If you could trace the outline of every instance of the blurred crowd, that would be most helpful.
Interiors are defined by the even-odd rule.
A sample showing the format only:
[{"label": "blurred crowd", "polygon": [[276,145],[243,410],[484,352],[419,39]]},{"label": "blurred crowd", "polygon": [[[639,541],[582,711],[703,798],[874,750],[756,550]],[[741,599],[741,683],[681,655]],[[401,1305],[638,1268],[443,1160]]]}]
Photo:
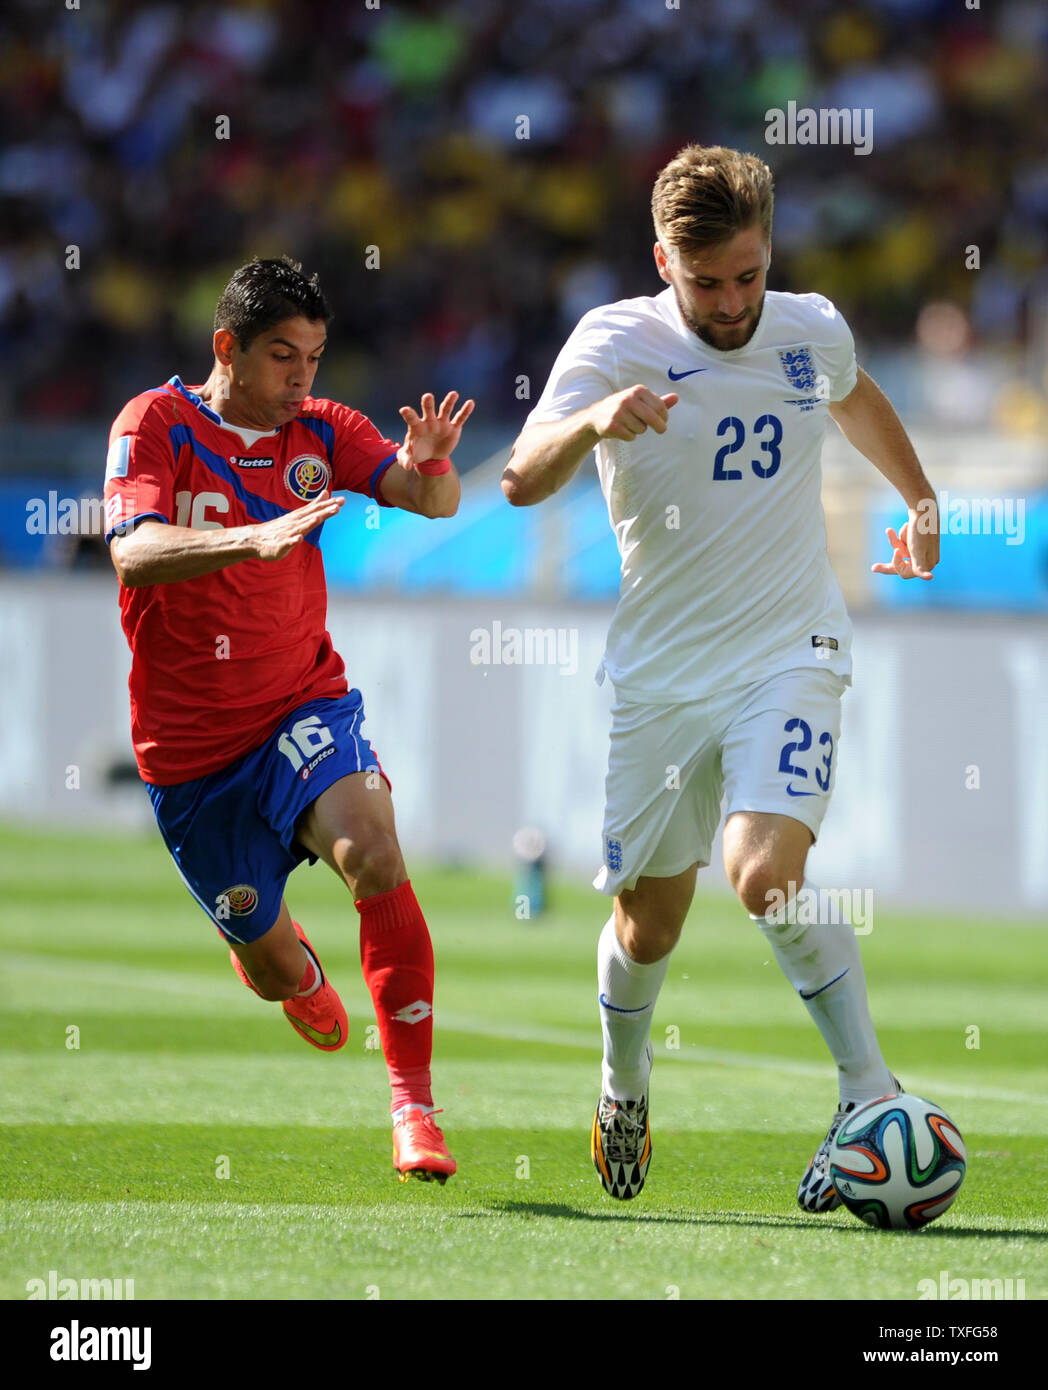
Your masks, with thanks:
[{"label": "blurred crowd", "polygon": [[[208,375],[213,305],[230,272],[250,256],[290,253],[319,276],[337,315],[318,390],[356,404],[392,429],[395,409],[424,391],[456,388],[478,398],[480,419],[515,427],[543,383],[556,350],[581,313],[598,302],[661,290],[651,265],[650,188],[656,171],[685,142],[724,143],[762,154],[778,176],[771,288],[821,291],[837,301],[867,350],[919,353],[943,365],[924,412],[956,421],[972,401],[952,369],[989,352],[1011,397],[1036,423],[1048,319],[1048,146],[1045,135],[1048,10],[1039,0],[863,0],[568,0],[244,0],[240,3],[6,0],[0,29],[0,412],[22,420],[111,419],[127,398],[175,373],[194,383]],[[875,109],[872,153],[862,157],[846,146],[767,145],[765,111],[797,106]]]}]

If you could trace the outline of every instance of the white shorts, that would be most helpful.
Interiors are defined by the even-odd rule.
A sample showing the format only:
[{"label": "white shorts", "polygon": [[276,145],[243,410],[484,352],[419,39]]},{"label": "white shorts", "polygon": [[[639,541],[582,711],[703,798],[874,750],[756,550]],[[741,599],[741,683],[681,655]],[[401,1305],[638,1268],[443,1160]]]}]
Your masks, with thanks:
[{"label": "white shorts", "polygon": [[840,700],[847,683],[833,672],[813,667],[789,670],[752,685],[694,703],[661,706],[619,701],[613,708],[603,836],[604,863],[593,885],[610,896],[634,888],[639,876],[672,877],[695,863],[708,864],[724,798],[727,816],[739,811],[785,814],[803,823],[817,836],[832,790],[840,725]]}]

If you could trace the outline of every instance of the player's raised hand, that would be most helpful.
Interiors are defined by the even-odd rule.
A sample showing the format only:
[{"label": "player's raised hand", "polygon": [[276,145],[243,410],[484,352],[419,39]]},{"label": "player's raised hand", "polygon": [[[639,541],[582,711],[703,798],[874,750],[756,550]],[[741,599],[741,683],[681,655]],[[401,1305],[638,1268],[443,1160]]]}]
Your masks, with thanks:
[{"label": "player's raised hand", "polygon": [[334,496],[325,491],[316,499],[306,504],[270,521],[253,525],[250,529],[258,558],[267,561],[283,559],[307,534],[324,521],[337,514],[345,502],[344,496]]},{"label": "player's raised hand", "polygon": [[909,508],[908,533],[907,545],[910,553],[912,568],[919,577],[930,578],[931,572],[940,560],[940,523],[938,503],[933,496],[922,500],[916,508]]},{"label": "player's raised hand", "polygon": [[397,462],[406,469],[411,470],[421,463],[448,458],[459,442],[463,425],[475,409],[475,402],[470,398],[453,414],[459,392],[451,391],[446,396],[437,411],[433,393],[425,393],[421,399],[422,415],[410,407],[402,407],[399,412],[407,427],[407,436],[397,455]]},{"label": "player's raised hand", "polygon": [[591,423],[599,438],[614,438],[629,442],[650,428],[661,434],[666,430],[669,409],[679,401],[679,394],[671,393],[661,396],[640,384],[605,398],[592,408]]},{"label": "player's raised hand", "polygon": [[911,513],[911,519],[903,525],[898,535],[890,526],[885,532],[893,553],[891,563],[878,563],[871,566],[872,573],[895,574],[905,579],[916,577],[926,580],[932,579],[931,570],[939,560],[938,531],[926,532],[915,523],[915,513]]}]

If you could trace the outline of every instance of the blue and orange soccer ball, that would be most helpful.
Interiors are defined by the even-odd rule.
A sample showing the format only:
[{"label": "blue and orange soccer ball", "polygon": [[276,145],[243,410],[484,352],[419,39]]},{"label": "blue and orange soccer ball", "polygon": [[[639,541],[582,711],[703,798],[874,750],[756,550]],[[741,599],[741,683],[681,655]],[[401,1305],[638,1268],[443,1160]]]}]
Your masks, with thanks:
[{"label": "blue and orange soccer ball", "polygon": [[966,1148],[958,1128],[940,1107],[919,1097],[905,1093],[867,1103],[850,1114],[837,1132],[829,1152],[829,1174],[844,1205],[861,1220],[880,1229],[918,1229],[939,1217],[951,1206],[963,1183],[966,1170]]}]

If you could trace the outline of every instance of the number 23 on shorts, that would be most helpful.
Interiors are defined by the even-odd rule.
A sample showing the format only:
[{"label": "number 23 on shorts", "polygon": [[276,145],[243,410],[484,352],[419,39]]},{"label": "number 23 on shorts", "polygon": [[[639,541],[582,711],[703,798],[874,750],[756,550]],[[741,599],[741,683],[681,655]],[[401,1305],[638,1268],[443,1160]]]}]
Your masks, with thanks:
[{"label": "number 23 on shorts", "polygon": [[[791,778],[808,781],[808,769],[793,762],[794,756],[805,753],[813,747],[812,729],[806,721],[798,717],[792,717],[785,722],[783,731],[787,734],[798,734],[800,736],[782,745],[777,769]],[[834,741],[831,733],[827,731],[819,735],[818,744],[823,753],[820,760],[813,769],[814,780],[820,791],[827,792],[830,786]],[[794,787],[791,780],[785,789],[790,796],[808,796],[819,794],[814,790]]]}]

